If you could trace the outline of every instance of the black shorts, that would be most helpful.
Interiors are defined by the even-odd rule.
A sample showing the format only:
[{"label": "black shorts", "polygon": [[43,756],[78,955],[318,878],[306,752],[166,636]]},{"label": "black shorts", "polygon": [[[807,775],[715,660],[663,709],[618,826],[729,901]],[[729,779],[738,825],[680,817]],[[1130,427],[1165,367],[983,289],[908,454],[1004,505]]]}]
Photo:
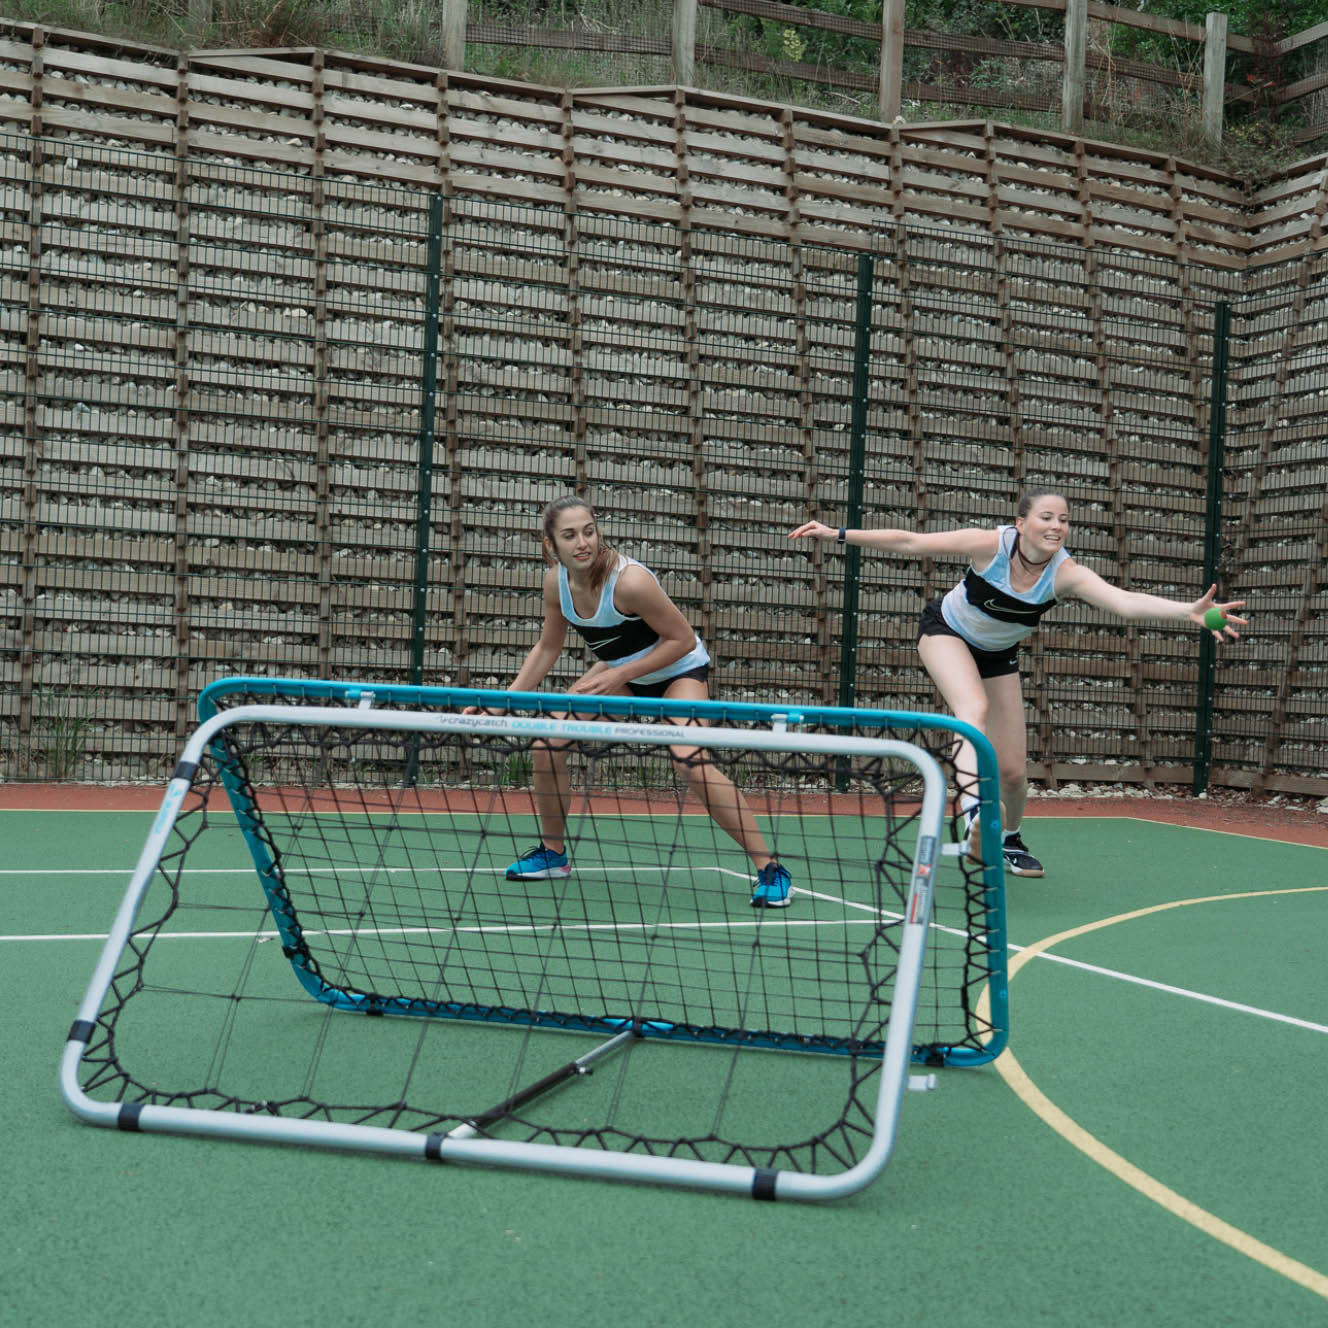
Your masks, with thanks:
[{"label": "black shorts", "polygon": [[639,697],[662,698],[670,686],[681,678],[694,678],[704,683],[708,682],[710,667],[707,663],[665,679],[644,683],[629,681],[627,686],[631,694]]},{"label": "black shorts", "polygon": [[995,651],[983,650],[975,647],[946,623],[941,611],[941,599],[937,598],[926,605],[921,616],[917,637],[918,642],[925,636],[936,635],[952,636],[964,642],[977,665],[979,676],[984,679],[1004,676],[1019,672],[1018,645]]}]

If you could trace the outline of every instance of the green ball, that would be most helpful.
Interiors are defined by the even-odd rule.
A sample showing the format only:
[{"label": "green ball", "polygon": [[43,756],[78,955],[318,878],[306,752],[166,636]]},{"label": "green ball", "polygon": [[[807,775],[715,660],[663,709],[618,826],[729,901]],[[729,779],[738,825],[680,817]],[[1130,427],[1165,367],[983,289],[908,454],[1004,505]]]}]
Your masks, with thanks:
[{"label": "green ball", "polygon": [[1204,627],[1215,631],[1224,628],[1227,624],[1228,620],[1225,614],[1216,607],[1212,607],[1204,614]]}]

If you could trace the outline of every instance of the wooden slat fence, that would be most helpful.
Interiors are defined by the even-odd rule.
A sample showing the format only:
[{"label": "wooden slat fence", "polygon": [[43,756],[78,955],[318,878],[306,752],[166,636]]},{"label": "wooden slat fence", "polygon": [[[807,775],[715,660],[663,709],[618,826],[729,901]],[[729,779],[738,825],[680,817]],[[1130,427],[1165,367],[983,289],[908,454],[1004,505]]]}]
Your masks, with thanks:
[{"label": "wooden slat fence", "polygon": [[[660,76],[705,84],[705,74],[693,79],[686,73],[695,65],[734,68],[793,82],[879,93],[883,24],[772,0],[678,0],[672,16],[672,34],[663,27],[652,33],[603,32],[586,27],[531,26],[485,20],[466,22],[466,0],[445,0],[453,21],[472,45],[515,47],[524,50],[561,49],[654,57]],[[1061,83],[1070,73],[1051,75],[1044,91],[1016,91],[1026,62],[1066,65],[1064,41],[1036,42],[904,28],[897,49],[886,56],[898,66],[906,51],[947,53],[967,64],[1000,62],[1009,75],[1002,85],[986,89],[960,77],[946,83],[941,68],[902,84],[902,95],[907,101],[1060,112],[1064,101]],[[1180,67],[1118,57],[1100,48],[1086,52],[1086,67],[1091,74],[1083,103],[1088,118],[1112,122],[1120,113],[1112,98],[1143,96],[1140,83],[1203,93],[1205,28],[1094,2],[1084,8],[1092,20],[1162,33],[1193,48],[1180,55]],[[736,16],[779,27],[795,52],[782,58],[742,47],[720,25]],[[866,43],[856,69],[798,56],[807,36],[820,32]],[[1221,104],[1250,103],[1257,95],[1245,81],[1221,82],[1214,95]],[[715,15],[708,34],[724,39],[694,41],[697,5]],[[1224,49],[1248,53],[1256,48],[1250,38],[1233,34],[1224,39]],[[1067,0],[1040,0],[1035,7],[1065,13]],[[898,109],[881,101],[882,116],[891,119]]]},{"label": "wooden slat fence", "polygon": [[[903,81],[899,67],[894,90],[909,102],[1060,113],[1062,128],[1074,128],[1064,119],[1068,88],[1078,88],[1084,117],[1109,125],[1148,102],[1155,119],[1168,113],[1192,113],[1201,97],[1217,117],[1205,130],[1222,137],[1220,107],[1261,105],[1279,119],[1297,116],[1286,132],[1291,143],[1314,143],[1328,135],[1323,92],[1327,86],[1328,24],[1318,24],[1301,32],[1259,39],[1226,30],[1215,63],[1220,84],[1205,89],[1206,27],[1094,1],[1084,6],[1085,20],[1157,33],[1172,38],[1172,62],[1165,64],[1119,57],[1099,43],[1085,52],[1083,72],[1069,68],[1063,41],[1034,42],[902,28],[899,50],[888,57],[898,65],[906,51],[946,53],[959,64],[954,77],[934,68],[925,78]],[[858,68],[842,68],[828,62],[785,58],[693,37],[697,5],[715,15],[746,16],[781,28],[798,48],[809,33],[827,32],[881,47],[883,24],[770,0],[676,0],[672,35],[663,29],[647,33],[603,32],[584,27],[548,27],[466,19],[466,0],[443,0],[456,28],[473,45],[514,47],[525,50],[560,49],[647,57],[660,77],[704,84],[705,76],[689,77],[691,67],[732,68],[797,83],[875,93],[884,119],[899,109],[880,86],[879,55],[860,60]],[[1006,74],[996,87],[978,86],[964,75],[968,62],[987,65],[998,61]],[[1068,0],[998,0],[1007,5],[1066,13]],[[1220,72],[1229,53],[1255,57],[1252,73],[1246,60],[1232,82]],[[1157,103],[1156,88],[1181,89],[1189,102]],[[1043,77],[1028,72],[1046,65],[1061,66],[1061,73]],[[682,70],[677,68],[679,42],[686,46]],[[1042,90],[1017,90],[1030,82]]]},{"label": "wooden slat fence", "polygon": [[[1313,454],[1312,353],[1319,304],[1323,169],[1309,167],[1253,199],[1220,173],[1139,151],[980,122],[906,129],[668,87],[568,93],[316,52],[163,52],[11,25],[0,49],[0,410],[0,753],[8,777],[160,778],[173,756],[198,687],[222,672],[251,670],[405,681],[410,676],[429,199],[445,198],[425,681],[505,686],[535,636],[538,509],[563,489],[589,487],[619,542],[659,571],[716,653],[719,693],[734,699],[835,701],[842,620],[842,565],[836,550],[789,547],[785,531],[810,512],[834,520],[847,503],[855,280],[860,254],[875,258],[864,523],[990,522],[1026,483],[1061,487],[1076,508],[1075,551],[1120,583],[1174,595],[1197,592],[1201,566],[1213,301],[1247,297],[1232,391],[1226,579],[1276,605],[1287,630],[1260,631],[1222,668],[1216,782],[1303,791],[1326,787],[1328,760],[1311,739],[1322,672],[1322,480],[1300,478],[1299,458]],[[1035,773],[1051,781],[1187,782],[1194,748],[1195,633],[1129,629],[1070,607],[1052,617],[1029,661]],[[911,646],[916,613],[959,569],[865,559],[856,689],[861,703],[934,710]],[[1295,532],[1268,552],[1274,516]],[[1280,609],[1309,603],[1298,634]],[[1308,357],[1282,369],[1289,337]]]}]

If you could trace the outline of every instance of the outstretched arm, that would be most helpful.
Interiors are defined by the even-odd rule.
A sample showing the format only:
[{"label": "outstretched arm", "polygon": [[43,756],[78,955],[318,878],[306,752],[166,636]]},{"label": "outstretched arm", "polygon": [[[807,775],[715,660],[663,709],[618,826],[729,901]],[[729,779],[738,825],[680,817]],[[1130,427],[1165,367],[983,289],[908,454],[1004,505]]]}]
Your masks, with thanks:
[{"label": "outstretched arm", "polygon": [[1211,633],[1217,641],[1236,640],[1239,636],[1236,626],[1247,626],[1247,620],[1234,614],[1233,610],[1243,607],[1245,601],[1215,602],[1216,585],[1197,600],[1187,603],[1142,592],[1128,591],[1113,585],[1095,573],[1069,559],[1057,574],[1056,590],[1057,596],[1079,598],[1121,618],[1133,621],[1188,621],[1204,627],[1204,614],[1214,606],[1228,618],[1228,625]]},{"label": "outstretched arm", "polygon": [[[948,554],[961,555],[974,559],[993,558],[998,550],[998,533],[994,530],[968,528],[932,533],[922,533],[899,529],[846,529],[845,543],[903,556],[928,557]],[[812,538],[834,541],[838,539],[838,529],[813,520],[807,522],[790,532],[789,539]]]}]

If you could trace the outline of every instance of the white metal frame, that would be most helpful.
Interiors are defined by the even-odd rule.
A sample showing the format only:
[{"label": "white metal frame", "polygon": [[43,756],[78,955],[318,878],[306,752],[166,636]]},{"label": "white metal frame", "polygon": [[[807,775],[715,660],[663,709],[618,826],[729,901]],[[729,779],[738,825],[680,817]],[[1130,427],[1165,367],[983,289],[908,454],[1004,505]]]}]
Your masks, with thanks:
[{"label": "white metal frame", "polygon": [[[866,1186],[884,1170],[893,1149],[903,1091],[909,1086],[913,1028],[944,823],[946,794],[944,777],[935,759],[921,747],[903,741],[794,733],[778,727],[757,731],[591,720],[395,711],[314,706],[244,705],[223,711],[201,725],[188,741],[141,853],[60,1060],[61,1091],[68,1106],[82,1120],[104,1126],[394,1154],[445,1161],[647,1182],[766,1198],[824,1200],[848,1195]],[[924,790],[899,951],[896,982],[886,1034],[873,1140],[864,1157],[840,1174],[823,1175],[696,1160],[476,1137],[464,1127],[440,1135],[390,1128],[162,1105],[97,1101],[84,1094],[77,1068],[196,768],[210,742],[226,727],[247,722],[419,732],[452,732],[601,741],[623,739],[649,744],[862,756],[886,756],[910,760],[922,777]]]}]

